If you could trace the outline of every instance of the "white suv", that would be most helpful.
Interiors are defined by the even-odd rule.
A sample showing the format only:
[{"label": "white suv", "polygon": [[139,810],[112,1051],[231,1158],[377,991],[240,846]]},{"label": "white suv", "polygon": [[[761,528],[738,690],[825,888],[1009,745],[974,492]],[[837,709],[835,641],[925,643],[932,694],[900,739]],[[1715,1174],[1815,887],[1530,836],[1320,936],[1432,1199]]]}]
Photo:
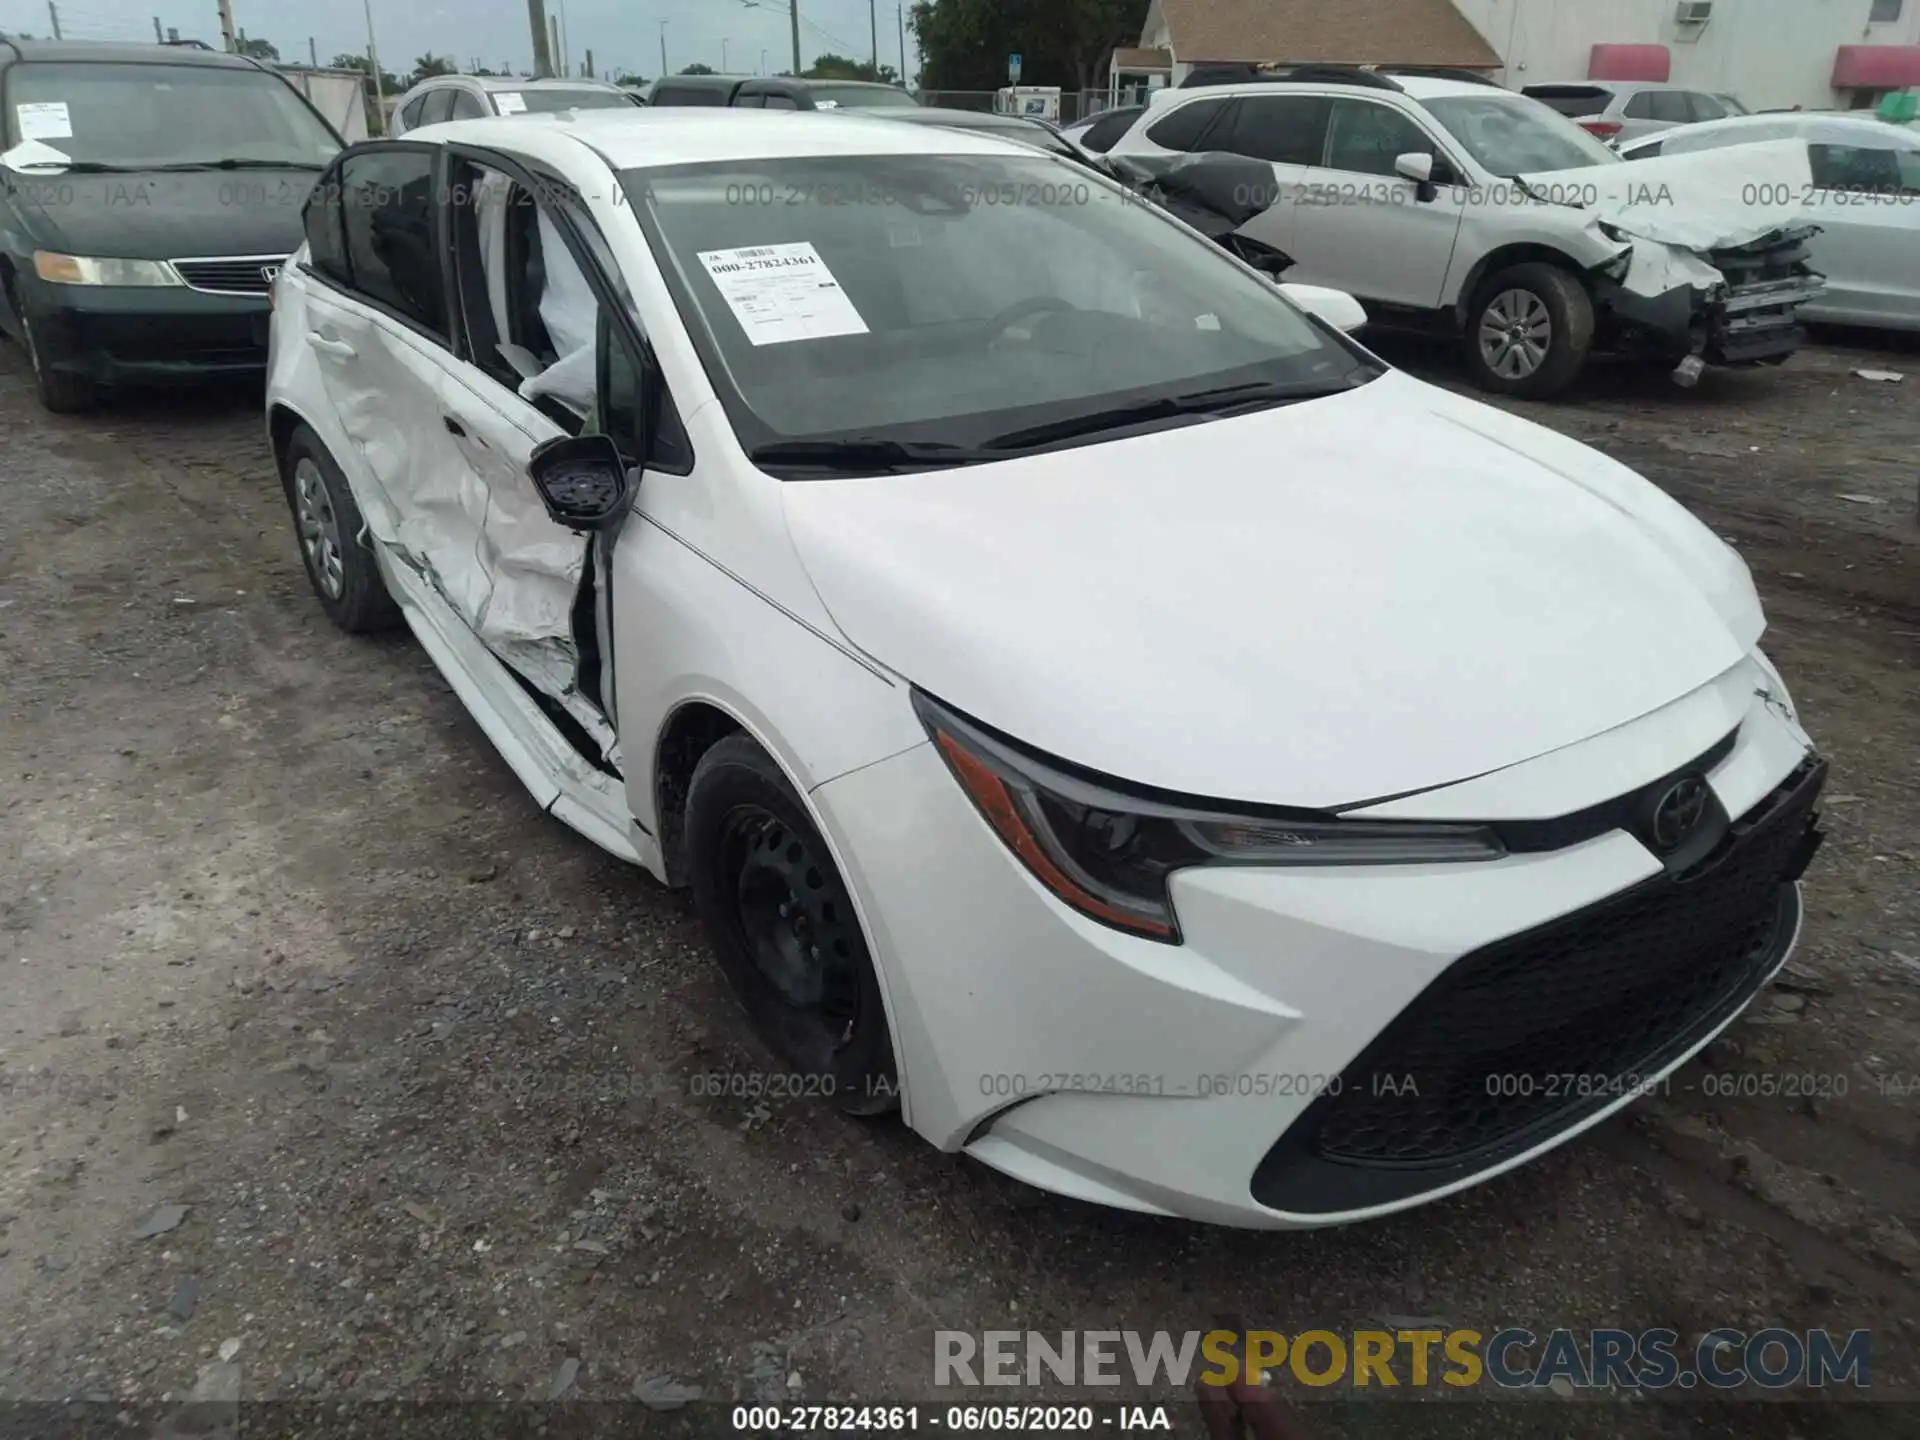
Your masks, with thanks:
[{"label": "white suv", "polygon": [[[1752,223],[1724,248],[1672,256],[1660,235],[1683,235],[1694,184],[1660,205],[1644,206],[1646,228],[1630,234],[1608,203],[1621,177],[1598,169],[1620,164],[1609,148],[1548,106],[1478,79],[1314,66],[1258,81],[1162,91],[1109,153],[1140,157],[1209,150],[1231,151],[1272,163],[1279,201],[1242,230],[1295,260],[1287,279],[1344,290],[1361,298],[1373,322],[1434,328],[1463,337],[1466,363],[1477,384],[1497,392],[1544,397],[1570,384],[1596,347],[1660,358],[1690,379],[1703,363],[1777,362],[1798,347],[1793,307],[1819,289],[1796,238],[1774,239],[1778,216],[1735,216],[1731,224]],[[1696,283],[1669,284],[1682,272]]]}]

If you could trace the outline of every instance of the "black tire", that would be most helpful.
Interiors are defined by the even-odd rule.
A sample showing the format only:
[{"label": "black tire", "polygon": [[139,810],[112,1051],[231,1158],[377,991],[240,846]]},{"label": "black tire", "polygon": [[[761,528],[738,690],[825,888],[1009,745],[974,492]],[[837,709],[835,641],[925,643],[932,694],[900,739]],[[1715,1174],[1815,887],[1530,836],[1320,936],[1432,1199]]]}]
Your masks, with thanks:
[{"label": "black tire", "polygon": [[892,1046],[876,974],[852,900],[824,841],[777,765],[751,738],[734,734],[712,746],[697,764],[687,795],[684,840],[696,906],[719,962],[757,1034],[778,1059],[850,1115],[880,1114],[898,1107],[898,1085]]},{"label": "black tire", "polygon": [[97,400],[96,387],[87,378],[54,370],[45,365],[35,340],[31,321],[23,306],[16,310],[24,350],[33,372],[38,398],[45,409],[55,414],[76,414],[92,410]]},{"label": "black tire", "polygon": [[[385,585],[347,480],[321,441],[303,424],[290,435],[281,462],[282,478],[304,566],[316,597],[331,620],[341,629],[354,634],[380,633],[402,625],[403,615]],[[337,570],[328,557],[328,539]],[[312,489],[303,504],[303,490]]]},{"label": "black tire", "polygon": [[[1569,272],[1547,263],[1533,262],[1511,267],[1488,278],[1480,285],[1468,310],[1462,346],[1466,369],[1478,387],[1489,392],[1529,398],[1543,398],[1562,392],[1582,372],[1592,348],[1594,331],[1593,300],[1582,282]],[[1527,346],[1514,346],[1490,356],[1495,329],[1505,329],[1510,337],[1523,330],[1537,348],[1544,339],[1544,355],[1534,361]],[[1537,323],[1541,316],[1546,323],[1543,337]]]}]

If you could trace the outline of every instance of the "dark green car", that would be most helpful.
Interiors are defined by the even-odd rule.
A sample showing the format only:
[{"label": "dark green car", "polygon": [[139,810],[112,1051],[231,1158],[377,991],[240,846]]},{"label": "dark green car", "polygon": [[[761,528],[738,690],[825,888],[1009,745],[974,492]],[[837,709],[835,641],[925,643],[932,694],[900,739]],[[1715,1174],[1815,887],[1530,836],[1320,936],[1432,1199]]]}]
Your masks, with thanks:
[{"label": "dark green car", "polygon": [[344,142],[319,114],[280,74],[248,58],[179,45],[139,46],[0,39],[0,327],[26,350],[43,404],[62,413],[86,409],[105,385],[191,381],[264,372],[273,279],[302,239],[301,208],[319,173]]}]

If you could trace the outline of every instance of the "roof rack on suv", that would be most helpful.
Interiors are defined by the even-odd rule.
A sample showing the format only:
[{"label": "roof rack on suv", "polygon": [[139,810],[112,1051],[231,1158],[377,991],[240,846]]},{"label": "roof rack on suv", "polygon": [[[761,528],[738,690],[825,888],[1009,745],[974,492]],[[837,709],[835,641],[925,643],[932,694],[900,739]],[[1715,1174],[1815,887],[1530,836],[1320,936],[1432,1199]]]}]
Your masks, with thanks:
[{"label": "roof rack on suv", "polygon": [[1194,66],[1179,88],[1246,83],[1333,83],[1399,91],[1403,88],[1386,75],[1363,67],[1314,62],[1261,67],[1246,63],[1203,63]]},{"label": "roof rack on suv", "polygon": [[170,39],[160,43],[167,46],[188,47],[211,51],[213,47],[205,41],[194,39]]},{"label": "roof rack on suv", "polygon": [[1415,77],[1454,80],[1464,83],[1484,85],[1488,87],[1506,89],[1501,83],[1480,72],[1457,67],[1414,65],[1394,65],[1381,67],[1382,73]]}]

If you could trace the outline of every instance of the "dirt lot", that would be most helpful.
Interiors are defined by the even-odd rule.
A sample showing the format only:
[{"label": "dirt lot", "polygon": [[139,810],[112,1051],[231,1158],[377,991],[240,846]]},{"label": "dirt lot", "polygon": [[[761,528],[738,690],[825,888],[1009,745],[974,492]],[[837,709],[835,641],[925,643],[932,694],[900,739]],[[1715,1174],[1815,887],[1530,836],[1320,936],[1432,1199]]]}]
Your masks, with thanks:
[{"label": "dirt lot", "polygon": [[[854,1122],[818,1105],[694,1097],[687,1076],[758,1064],[685,904],[537,812],[414,643],[355,641],[331,629],[308,594],[252,394],[133,400],[84,420],[41,414],[16,350],[0,350],[0,1399],[141,1407],[239,1383],[248,1397],[610,1401],[662,1375],[704,1388],[697,1424],[724,1431],[731,1400],[930,1399],[935,1328],[1207,1328],[1223,1313],[1288,1331],[1428,1319],[1447,1325],[1871,1328],[1873,1397],[1920,1396],[1920,524],[1920,355],[1831,345],[1802,352],[1784,370],[1712,375],[1692,393],[1632,372],[1598,372],[1569,402],[1523,409],[1634,464],[1735,542],[1752,561],[1773,622],[1770,646],[1834,767],[1804,943],[1790,979],[1657,1099],[1522,1172],[1386,1224],[1327,1233],[1247,1235],[1117,1214],[1031,1192],[886,1123]],[[1309,1406],[1307,1435],[1806,1436],[1915,1433],[1920,1411],[1891,1404],[1731,1407],[1675,1396]],[[1839,1076],[1837,1099],[1717,1098],[1718,1073]],[[142,1239],[136,1229],[164,1206],[187,1207],[175,1229]],[[1849,372],[1876,363],[1908,372],[1903,384],[1873,384]],[[1451,384],[1450,366],[1418,353],[1399,357]]]}]

